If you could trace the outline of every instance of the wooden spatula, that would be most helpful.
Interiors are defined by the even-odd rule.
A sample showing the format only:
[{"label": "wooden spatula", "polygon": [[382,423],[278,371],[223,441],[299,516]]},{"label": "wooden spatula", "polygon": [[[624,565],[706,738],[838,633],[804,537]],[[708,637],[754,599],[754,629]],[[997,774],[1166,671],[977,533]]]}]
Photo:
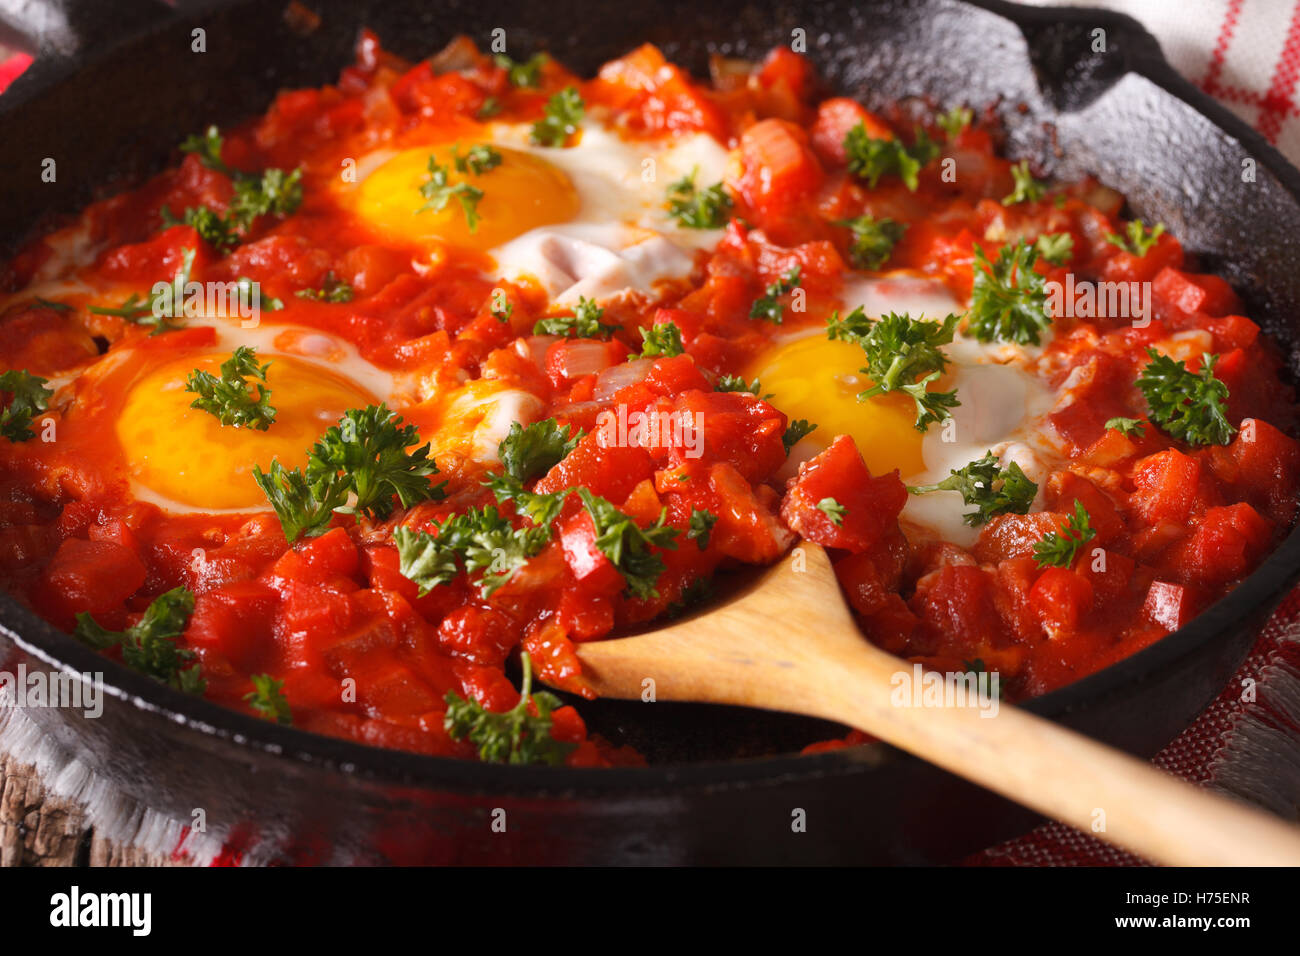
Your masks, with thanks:
[{"label": "wooden spatula", "polygon": [[[828,558],[820,547],[804,541],[747,589],[708,612],[638,636],[580,645],[585,675],[600,696],[638,700],[651,679],[656,699],[741,705],[826,718],[856,727],[1019,803],[1155,861],[1175,865],[1300,865],[1300,829],[1261,811],[1193,787],[1127,755],[1007,704],[999,707],[995,716],[984,717],[978,707],[895,706],[891,701],[891,677],[913,666],[871,645],[857,629],[845,605]],[[1103,820],[1104,830],[1094,832],[1094,822]]]}]

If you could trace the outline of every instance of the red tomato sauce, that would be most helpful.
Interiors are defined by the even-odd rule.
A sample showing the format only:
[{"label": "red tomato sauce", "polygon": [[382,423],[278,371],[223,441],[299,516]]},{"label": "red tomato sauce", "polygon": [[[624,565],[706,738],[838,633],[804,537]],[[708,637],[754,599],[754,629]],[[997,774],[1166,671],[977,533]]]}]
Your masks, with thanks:
[{"label": "red tomato sauce", "polygon": [[[783,49],[746,72],[722,71],[706,86],[643,46],[584,82],[550,60],[536,89],[515,89],[492,59],[462,44],[454,73],[396,59],[367,34],[336,86],[282,92],[264,115],[226,133],[224,159],[236,169],[302,168],[306,199],[291,217],[262,221],[226,256],[183,225],[165,227],[159,207],[228,206],[232,186],[193,155],[138,188],[91,206],[83,218],[94,259],[77,273],[98,282],[151,283],[174,272],[184,249],[198,249],[193,276],[221,282],[249,276],[285,304],[274,319],[339,335],[382,370],[417,370],[439,382],[494,377],[542,398],[548,414],[589,434],[534,486],[541,493],[583,486],[647,526],[666,508],[667,524],[685,530],[695,508],[719,516],[705,549],[686,541],[659,554],[665,565],[653,597],[634,597],[594,541],[593,523],[571,495],[547,546],[487,599],[461,577],[424,595],[400,572],[392,527],[433,529],[449,515],[493,502],[475,467],[443,468],[449,497],[416,505],[383,523],[338,515],[328,533],[289,545],[273,513],[173,515],[130,496],[111,420],[128,366],[76,384],[75,403],[50,410],[59,440],[0,443],[0,565],[6,588],[63,629],[84,611],[108,628],[126,628],[163,591],[184,585],[197,597],[182,643],[198,654],[210,699],[241,710],[254,673],[282,679],[296,727],[385,747],[472,759],[475,748],[443,727],[448,691],[504,712],[520,697],[505,668],[524,649],[547,682],[589,697],[574,646],[672,613],[699,582],[736,565],[773,563],[799,535],[824,545],[865,635],[887,650],[944,671],[978,660],[1001,673],[1013,699],[1041,694],[1115,662],[1172,632],[1250,573],[1294,521],[1300,465],[1293,394],[1280,378],[1281,358],[1223,280],[1204,273],[1171,234],[1137,257],[1104,238],[1121,229],[1121,196],[1090,180],[1065,187],[1061,202],[1000,203],[1013,187],[1011,164],[998,156],[992,115],[964,130],[950,148],[961,175],[946,183],[931,163],[913,192],[892,176],[870,188],[847,172],[843,138],[859,122],[874,137],[909,135],[910,123],[841,98],[824,99],[810,63]],[[1122,319],[1058,319],[1049,348],[1054,389],[1069,379],[1077,400],[1050,417],[1069,458],[1046,482],[1047,511],[994,517],[969,550],[937,540],[908,540],[897,519],[908,495],[898,474],[872,475],[848,436],[781,482],[787,415],[755,394],[714,391],[719,375],[740,373],[771,340],[775,327],[748,317],[752,302],[798,265],[812,316],[824,317],[848,270],[850,233],[835,222],[866,213],[909,224],[890,262],[970,295],[976,242],[996,252],[994,237],[1069,232],[1074,242],[1073,278],[1152,282],[1154,319],[1141,330]],[[415,270],[416,249],[385,238],[331,200],[327,186],[346,158],[435,129],[452,136],[493,99],[505,121],[536,121],[549,95],[569,85],[610,110],[631,140],[702,130],[736,151],[726,185],[736,204],[722,241],[657,303],[631,297],[606,310],[614,341],[540,340],[530,332],[548,305],[535,289],[485,279],[480,259],[464,253]],[[1108,418],[1144,414],[1133,384],[1152,342],[1196,331],[1229,390],[1229,420],[1243,427],[1229,444],[1190,448],[1151,426],[1137,439],[1105,427]],[[201,326],[154,337],[121,317],[90,314],[71,297],[67,311],[21,301],[0,315],[0,367],[63,376],[125,349],[163,352],[212,339]],[[699,414],[706,424],[703,455],[690,458],[677,443],[608,448],[593,431],[600,411],[615,406]],[[1040,569],[1032,545],[1065,521],[1077,500],[1087,507],[1106,559]],[[681,330],[686,354],[654,361],[612,393],[601,374],[639,349],[639,328],[670,320]],[[588,734],[578,708],[557,709],[551,735],[574,745],[569,765],[638,762],[639,756]],[[56,255],[48,241],[37,238],[6,266],[3,288],[20,292]],[[334,272],[356,293],[348,309],[299,298]],[[505,285],[515,309],[506,323],[491,315],[491,291]],[[838,525],[816,505],[829,496],[848,509]],[[1040,262],[1044,276],[1064,281],[1066,269]],[[421,408],[397,409],[420,426]]]}]

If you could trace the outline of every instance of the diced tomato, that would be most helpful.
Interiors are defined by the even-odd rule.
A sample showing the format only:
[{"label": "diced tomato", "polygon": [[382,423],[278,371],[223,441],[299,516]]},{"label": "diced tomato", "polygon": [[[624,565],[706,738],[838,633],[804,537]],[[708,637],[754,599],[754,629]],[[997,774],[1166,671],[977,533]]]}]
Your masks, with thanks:
[{"label": "diced tomato", "polygon": [[1153,581],[1146,596],[1142,610],[1143,616],[1148,620],[1172,632],[1184,626],[1195,615],[1199,603],[1192,588],[1182,585],[1161,581]]},{"label": "diced tomato", "polygon": [[1196,459],[1170,448],[1143,459],[1135,466],[1133,481],[1136,489],[1133,496],[1133,503],[1145,520],[1151,522],[1163,519],[1175,522],[1186,522],[1191,515],[1217,499],[1212,487],[1202,480],[1201,467]]},{"label": "diced tomato", "polygon": [[116,610],[145,583],[147,571],[137,554],[125,546],[109,541],[91,541],[78,538],[67,538],[59,547],[44,574],[44,580],[50,593],[57,600],[61,620],[69,621],[75,612],[87,612],[93,616]]},{"label": "diced tomato", "polygon": [[1033,586],[1030,597],[1049,636],[1056,637],[1077,629],[1086,614],[1091,610],[1093,599],[1093,587],[1087,577],[1067,568],[1050,567],[1043,571]]},{"label": "diced tomato", "polygon": [[[840,435],[822,454],[800,466],[798,475],[790,480],[781,510],[782,517],[791,528],[806,538],[823,545],[858,552],[867,551],[892,530],[907,499],[907,492],[897,472],[875,478],[869,472],[851,437]],[[835,519],[832,503],[842,510]],[[831,510],[820,509],[818,504],[826,504]]]},{"label": "diced tomato", "polygon": [[549,494],[574,486],[586,487],[594,493],[616,503],[622,502],[639,482],[654,475],[654,462],[644,448],[602,444],[602,432],[594,431],[585,436],[574,450],[539,480],[535,490],[541,493]]},{"label": "diced tomato", "polygon": [[1176,268],[1166,267],[1156,274],[1153,280],[1152,293],[1156,316],[1163,320],[1184,319],[1198,313],[1219,316],[1240,310],[1240,302],[1228,282],[1214,275],[1189,273]]},{"label": "diced tomato", "polygon": [[811,130],[811,142],[818,155],[829,165],[844,165],[847,161],[844,145],[845,138],[851,129],[861,123],[867,136],[873,139],[894,139],[894,134],[889,127],[854,100],[840,97],[823,101],[818,107],[816,119]]},{"label": "diced tomato", "polygon": [[811,195],[821,183],[824,174],[803,130],[784,120],[766,119],[748,128],[742,136],[740,145],[741,171],[738,179],[730,184],[748,206],[756,210],[771,212]]}]

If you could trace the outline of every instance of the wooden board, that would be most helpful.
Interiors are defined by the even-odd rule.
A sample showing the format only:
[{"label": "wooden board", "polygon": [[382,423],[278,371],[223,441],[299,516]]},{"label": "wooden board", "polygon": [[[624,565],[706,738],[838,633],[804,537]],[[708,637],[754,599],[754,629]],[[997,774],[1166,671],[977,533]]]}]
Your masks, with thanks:
[{"label": "wooden board", "polygon": [[185,864],[165,856],[119,845],[97,835],[80,808],[60,798],[48,795],[35,769],[0,753],[0,866],[172,866]]}]

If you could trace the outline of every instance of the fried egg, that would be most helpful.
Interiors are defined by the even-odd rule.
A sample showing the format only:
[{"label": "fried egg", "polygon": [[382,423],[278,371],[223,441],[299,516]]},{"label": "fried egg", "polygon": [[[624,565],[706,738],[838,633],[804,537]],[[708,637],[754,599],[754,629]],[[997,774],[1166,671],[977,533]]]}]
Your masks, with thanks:
[{"label": "fried egg", "polygon": [[[378,150],[356,160],[356,182],[335,185],[336,198],[385,238],[422,247],[444,247],[486,254],[491,277],[538,285],[556,304],[573,305],[583,296],[599,302],[632,291],[654,298],[658,282],[687,275],[694,264],[693,250],[714,246],[722,231],[681,228],[665,209],[667,185],[693,172],[701,189],[723,179],[729,153],[715,140],[703,133],[682,134],[668,141],[628,142],[592,113],[571,146],[552,148],[530,144],[528,124],[486,124],[451,142],[425,143],[396,150]],[[418,211],[424,202],[419,187],[429,180],[429,156],[447,169],[449,188],[465,184],[482,191],[474,229],[454,194],[441,210]],[[500,164],[479,174],[457,171],[453,160],[478,144],[490,144],[501,156]]]},{"label": "fried egg", "polygon": [[[959,332],[945,351],[951,361],[947,373],[931,387],[944,391],[955,389],[960,403],[949,422],[930,425],[924,434],[915,429],[915,403],[907,394],[885,393],[860,402],[856,395],[873,384],[862,372],[865,357],[857,344],[827,339],[823,326],[795,330],[778,340],[747,368],[746,379],[758,378],[770,401],[793,419],[805,419],[819,426],[793,449],[786,471],[823,450],[840,433],[853,437],[871,473],[879,475],[897,469],[908,485],[933,484],[992,449],[1006,463],[1013,460],[1041,487],[1048,470],[1044,463],[1051,449],[1039,435],[1036,422],[1052,408],[1054,396],[1030,369],[1038,351],[1004,343],[982,343]],[[876,278],[856,277],[846,283],[841,300],[845,311],[861,306],[874,319],[890,311],[938,320],[964,309],[941,282],[925,278],[899,275]],[[957,492],[941,491],[909,498],[902,518],[961,546],[972,544],[977,532],[962,522],[963,505]]]},{"label": "fried egg", "polygon": [[[266,470],[276,458],[288,469],[304,464],[307,449],[348,410],[386,401],[392,407],[403,400],[403,392],[392,376],[364,360],[350,343],[316,330],[284,325],[243,329],[233,325],[218,327],[217,345],[198,349],[153,349],[125,358],[140,367],[124,394],[115,428],[135,497],[172,512],[243,512],[269,509],[269,503],[251,475],[254,464]],[[222,425],[212,413],[190,407],[197,395],[186,390],[187,377],[198,368],[219,376],[219,367],[239,345],[255,347],[259,363],[269,363],[266,384],[276,411],[274,423],[266,431]]]}]

